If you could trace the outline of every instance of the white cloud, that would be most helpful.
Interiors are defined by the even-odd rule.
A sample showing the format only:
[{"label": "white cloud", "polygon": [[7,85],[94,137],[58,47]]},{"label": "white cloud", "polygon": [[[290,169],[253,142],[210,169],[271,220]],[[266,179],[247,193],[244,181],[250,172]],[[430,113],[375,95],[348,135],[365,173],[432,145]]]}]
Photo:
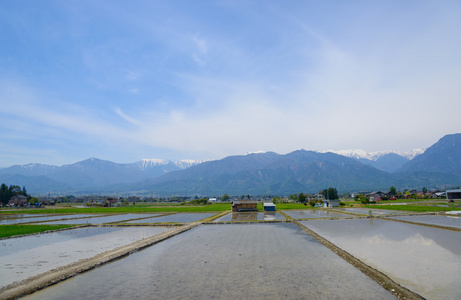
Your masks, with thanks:
[{"label": "white cloud", "polygon": [[137,120],[129,116],[124,113],[123,113],[121,109],[117,107],[118,108],[114,108],[114,112],[121,117],[121,118],[130,123],[137,126],[141,126],[141,123]]},{"label": "white cloud", "polygon": [[196,36],[193,37],[194,44],[195,42],[196,47],[201,55],[203,55],[207,54],[208,50],[207,42],[203,39],[200,38]]},{"label": "white cloud", "polygon": [[[259,13],[257,22],[250,18],[256,16],[237,5],[231,6],[239,12],[232,31],[220,24],[207,22],[181,10],[173,15],[154,18],[128,6],[125,10],[111,4],[100,4],[100,11],[105,13],[106,6],[113,12],[103,19],[112,25],[127,24],[122,33],[108,31],[108,36],[93,36],[81,23],[79,38],[89,33],[95,40],[80,43],[82,69],[76,68],[78,90],[72,90],[73,83],[62,81],[70,89],[63,92],[53,86],[61,83],[57,79],[41,90],[42,69],[31,74],[39,74],[18,83],[5,77],[0,88],[2,128],[10,133],[1,135],[11,140],[11,131],[35,140],[58,139],[69,141],[75,138],[107,145],[117,144],[177,155],[205,159],[260,150],[271,150],[283,153],[302,148],[315,150],[359,148],[369,151],[389,149],[403,151],[428,146],[446,133],[460,132],[461,122],[455,112],[461,110],[461,71],[458,9],[442,7],[433,14],[424,5],[408,14],[404,9],[390,21],[376,12],[371,16],[381,16],[380,22],[366,16],[370,10],[354,15],[355,19],[343,16],[336,9],[319,19],[304,17],[304,13],[276,8],[268,15]],[[91,19],[100,16],[93,11]],[[126,153],[134,152],[126,146]]]}]

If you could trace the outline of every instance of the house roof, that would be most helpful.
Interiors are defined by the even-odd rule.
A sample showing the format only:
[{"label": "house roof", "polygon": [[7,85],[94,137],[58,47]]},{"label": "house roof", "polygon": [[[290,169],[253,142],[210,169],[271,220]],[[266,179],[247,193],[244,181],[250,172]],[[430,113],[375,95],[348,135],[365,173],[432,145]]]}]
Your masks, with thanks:
[{"label": "house roof", "polygon": [[265,206],[270,207],[268,206],[273,207],[277,206],[273,203],[263,203],[264,208]]},{"label": "house roof", "polygon": [[259,203],[257,201],[247,200],[235,200],[234,199],[233,204],[255,204]]}]

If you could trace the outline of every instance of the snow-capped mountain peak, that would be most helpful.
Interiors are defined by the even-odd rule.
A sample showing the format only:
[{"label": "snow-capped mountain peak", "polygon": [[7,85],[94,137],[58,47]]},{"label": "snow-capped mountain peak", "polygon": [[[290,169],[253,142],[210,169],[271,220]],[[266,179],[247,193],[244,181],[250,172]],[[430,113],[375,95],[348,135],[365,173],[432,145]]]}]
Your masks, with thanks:
[{"label": "snow-capped mountain peak", "polygon": [[347,150],[340,150],[336,151],[330,150],[324,152],[330,152],[338,154],[344,156],[359,159],[365,159],[373,161],[377,160],[381,157],[385,155],[393,153],[405,158],[409,160],[413,159],[417,155],[424,153],[425,149],[414,149],[410,151],[404,152],[392,150],[387,150],[371,152],[367,152],[363,150],[359,149],[351,149]]},{"label": "snow-capped mountain peak", "polygon": [[193,166],[200,164],[206,161],[195,160],[191,160],[183,159],[185,160],[181,160],[174,162],[175,165],[182,169],[185,169],[190,167]]},{"label": "snow-capped mountain peak", "polygon": [[254,151],[252,152],[248,152],[244,155],[257,154],[263,154],[269,152],[267,151]]},{"label": "snow-capped mountain peak", "polygon": [[165,166],[171,164],[181,169],[185,169],[199,164],[206,161],[196,160],[188,160],[186,159],[173,162],[168,160],[158,159],[143,159],[141,160],[136,162],[137,166],[142,170],[160,166]]},{"label": "snow-capped mountain peak", "polygon": [[136,163],[141,170],[142,170],[153,167],[158,166],[166,165],[170,163],[171,162],[167,160],[157,159],[143,159],[141,160],[136,162]]}]

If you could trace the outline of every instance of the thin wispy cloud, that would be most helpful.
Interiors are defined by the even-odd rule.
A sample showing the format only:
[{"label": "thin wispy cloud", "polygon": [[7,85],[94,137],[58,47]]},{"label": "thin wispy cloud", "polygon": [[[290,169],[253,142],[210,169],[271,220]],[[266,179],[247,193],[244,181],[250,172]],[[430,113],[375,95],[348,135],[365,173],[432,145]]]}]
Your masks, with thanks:
[{"label": "thin wispy cloud", "polygon": [[115,108],[114,110],[116,114],[120,116],[123,120],[127,121],[127,122],[137,126],[141,126],[141,123],[137,120],[129,116],[122,112],[120,108]]}]

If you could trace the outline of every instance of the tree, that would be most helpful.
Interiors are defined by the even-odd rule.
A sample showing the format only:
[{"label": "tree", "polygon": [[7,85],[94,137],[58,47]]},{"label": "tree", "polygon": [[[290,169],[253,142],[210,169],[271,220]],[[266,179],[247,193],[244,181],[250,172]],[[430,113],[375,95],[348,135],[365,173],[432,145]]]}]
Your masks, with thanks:
[{"label": "tree", "polygon": [[0,187],[0,202],[4,205],[8,204],[8,200],[10,199],[9,190],[6,184],[2,183]]},{"label": "tree", "polygon": [[366,204],[370,203],[369,199],[364,195],[362,193],[360,196],[360,200],[362,204]]},{"label": "tree", "polygon": [[395,187],[393,186],[390,187],[390,192],[397,193],[397,191]]},{"label": "tree", "polygon": [[24,196],[29,198],[29,195],[27,193],[26,188],[27,187],[23,186],[22,191],[22,195],[24,195]]},{"label": "tree", "polygon": [[40,199],[36,197],[32,197],[32,198],[28,200],[28,203],[32,204],[36,204],[40,203]]},{"label": "tree", "polygon": [[336,188],[334,188],[330,187],[330,188],[323,190],[322,193],[324,195],[325,199],[332,200],[339,199],[339,197]]},{"label": "tree", "polygon": [[305,203],[306,201],[306,196],[302,193],[301,192],[298,196],[298,201],[302,203]]},{"label": "tree", "polygon": [[423,194],[426,194],[427,192],[427,188],[425,187],[424,186],[422,190]]},{"label": "tree", "polygon": [[222,201],[228,201],[230,198],[231,197],[227,194],[225,194],[221,197]]},{"label": "tree", "polygon": [[20,187],[21,186],[15,185],[10,185],[9,190],[10,194],[10,198],[12,196],[19,195],[23,192],[22,191]]}]

